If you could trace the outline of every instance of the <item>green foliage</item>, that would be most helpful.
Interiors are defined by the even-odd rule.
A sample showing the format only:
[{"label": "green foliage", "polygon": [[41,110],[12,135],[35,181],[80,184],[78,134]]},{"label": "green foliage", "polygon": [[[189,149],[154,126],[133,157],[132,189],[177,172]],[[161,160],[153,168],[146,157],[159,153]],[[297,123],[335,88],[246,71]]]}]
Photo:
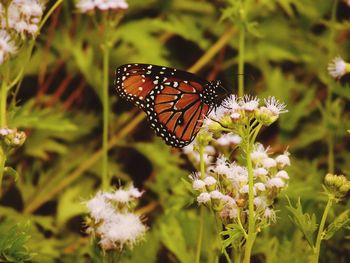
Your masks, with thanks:
[{"label": "green foliage", "polygon": [[[350,88],[348,76],[336,81],[329,78],[326,67],[334,56],[340,55],[349,62],[349,8],[344,1],[304,0],[234,0],[222,1],[194,0],[130,0],[128,9],[119,14],[119,23],[108,32],[111,40],[109,80],[110,84],[110,141],[114,142],[109,151],[109,172],[114,187],[134,181],[136,186],[146,191],[140,203],[141,211],[146,211],[144,217],[150,229],[143,242],[120,256],[121,262],[194,262],[199,219],[199,211],[191,191],[188,175],[199,168],[189,162],[184,154],[167,146],[159,138],[155,139],[147,122],[132,123],[141,113],[115,96],[113,83],[115,67],[125,63],[150,63],[186,69],[200,60],[198,75],[204,78],[220,79],[226,89],[236,93],[238,77],[237,72],[239,45],[238,34],[241,27],[246,30],[244,55],[245,63],[245,92],[263,98],[273,95],[286,104],[289,112],[281,116],[277,124],[264,130],[259,139],[275,153],[283,152],[287,148],[291,153],[290,182],[286,194],[290,199],[287,209],[284,201],[276,203],[277,223],[260,231],[253,249],[255,261],[271,263],[284,262],[289,263],[310,262],[311,248],[315,242],[316,221],[320,222],[325,195],[319,193],[320,185],[332,162],[337,173],[349,173],[349,110]],[[102,253],[84,232],[82,221],[86,212],[82,203],[101,189],[101,162],[100,155],[102,127],[102,55],[101,42],[105,26],[100,11],[90,14],[81,14],[75,10],[73,1],[62,1],[62,5],[49,18],[37,38],[23,39],[23,46],[9,63],[0,67],[0,80],[3,84],[3,72],[8,69],[11,82],[20,76],[8,92],[7,123],[9,127],[25,131],[27,139],[23,147],[11,150],[7,156],[0,210],[0,262],[100,262]],[[320,262],[349,262],[348,245],[342,238],[349,237],[349,203],[338,203],[329,214],[324,232]],[[224,246],[229,254],[233,243],[240,242],[243,234],[238,225],[230,224],[222,231],[212,215],[206,211],[201,262],[222,262],[216,257]],[[225,37],[231,27],[233,33],[223,45],[217,46]],[[49,1],[47,10],[57,1]],[[338,10],[332,15],[335,2]],[[64,87],[67,77],[71,81]],[[234,157],[236,152],[226,154]]]},{"label": "green foliage", "polygon": [[30,252],[28,248],[27,249],[27,244],[30,239],[30,235],[28,235],[28,227],[29,223],[13,225],[13,223],[6,221],[2,221],[0,224],[0,234],[1,232],[0,241],[0,262],[19,262],[17,263],[25,262],[29,262],[35,255],[35,253]]},{"label": "green foliage", "polygon": [[343,228],[346,228],[350,226],[350,209],[347,209],[335,218],[332,223],[328,226],[323,237],[323,239],[327,240],[331,239],[336,232]]},{"label": "green foliage", "polygon": [[303,213],[302,206],[299,198],[298,200],[295,207],[294,208],[290,202],[289,203],[289,207],[287,207],[288,209],[291,213],[292,214],[291,219],[293,222],[299,229],[304,235],[310,246],[311,247],[315,246],[314,245],[314,235],[317,228],[316,218],[315,214],[310,215],[309,213]]}]

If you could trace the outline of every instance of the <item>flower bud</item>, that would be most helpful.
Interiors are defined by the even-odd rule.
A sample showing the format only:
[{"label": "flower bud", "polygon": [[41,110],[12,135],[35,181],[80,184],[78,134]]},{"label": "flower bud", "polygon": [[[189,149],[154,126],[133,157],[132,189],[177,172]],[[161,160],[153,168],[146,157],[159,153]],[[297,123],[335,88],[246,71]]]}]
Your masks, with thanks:
[{"label": "flower bud", "polygon": [[335,175],[328,173],[325,177],[325,186],[329,194],[332,194],[335,198],[340,200],[346,196],[350,189],[350,181],[343,175]]}]

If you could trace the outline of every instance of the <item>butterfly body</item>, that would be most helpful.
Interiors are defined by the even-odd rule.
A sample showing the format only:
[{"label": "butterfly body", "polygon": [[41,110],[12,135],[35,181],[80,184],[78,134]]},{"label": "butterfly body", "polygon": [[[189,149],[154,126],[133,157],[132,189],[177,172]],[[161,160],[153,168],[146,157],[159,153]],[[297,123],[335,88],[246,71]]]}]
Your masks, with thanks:
[{"label": "butterfly body", "polygon": [[162,137],[167,144],[179,148],[189,144],[195,137],[202,124],[204,118],[217,103],[219,81],[208,82],[191,73],[171,68],[146,64],[126,64],[117,68],[115,84],[118,95],[128,101],[130,101],[146,112],[150,125],[155,131],[157,135]]}]

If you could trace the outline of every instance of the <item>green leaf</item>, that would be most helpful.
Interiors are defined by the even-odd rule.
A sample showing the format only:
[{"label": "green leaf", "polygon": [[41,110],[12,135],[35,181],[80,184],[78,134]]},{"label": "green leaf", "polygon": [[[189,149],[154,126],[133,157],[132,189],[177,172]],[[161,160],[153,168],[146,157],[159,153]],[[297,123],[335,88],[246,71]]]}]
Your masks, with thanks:
[{"label": "green leaf", "polygon": [[324,240],[328,240],[331,239],[336,232],[343,228],[349,227],[350,225],[350,209],[347,209],[334,219],[334,220],[327,228],[324,233],[325,233],[323,237]]},{"label": "green leaf", "polygon": [[75,131],[78,127],[73,123],[66,117],[64,113],[55,108],[45,107],[47,108],[41,108],[35,107],[35,100],[33,99],[25,103],[23,106],[12,109],[11,116],[9,119],[9,127],[24,128],[33,128],[43,130],[57,131],[64,132]]},{"label": "green leaf", "polygon": [[19,176],[18,172],[14,169],[11,167],[5,167],[4,170],[4,174],[7,176],[13,177],[14,181],[17,181]]},{"label": "green leaf", "polygon": [[315,246],[314,245],[314,234],[317,229],[316,218],[315,214],[311,215],[307,213],[303,213],[300,198],[299,198],[295,207],[292,206],[289,199],[288,198],[289,205],[287,208],[292,214],[293,215],[289,217],[292,221],[299,229],[304,235],[310,246],[311,247]]},{"label": "green leaf", "polygon": [[242,241],[242,240],[244,237],[244,233],[241,227],[237,224],[229,224],[225,226],[225,230],[219,233],[223,237],[222,244],[223,244],[222,249],[223,250],[232,245],[237,246],[239,246]]},{"label": "green leaf", "polygon": [[36,254],[29,251],[26,245],[30,238],[30,235],[28,234],[29,228],[29,223],[23,224],[17,224],[13,225],[13,223],[8,220],[0,223],[0,262],[14,262],[18,263],[27,262],[33,258]]}]

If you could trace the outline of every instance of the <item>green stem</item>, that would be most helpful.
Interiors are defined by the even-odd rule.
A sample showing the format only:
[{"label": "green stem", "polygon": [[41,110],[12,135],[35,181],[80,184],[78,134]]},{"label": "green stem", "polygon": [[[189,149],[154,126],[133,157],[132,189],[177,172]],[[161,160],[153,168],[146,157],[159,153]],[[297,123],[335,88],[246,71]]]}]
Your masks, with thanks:
[{"label": "green stem", "polygon": [[0,143],[0,199],[2,195],[2,182],[5,166],[6,159],[6,155],[2,145]]},{"label": "green stem", "polygon": [[108,92],[109,84],[109,50],[108,43],[105,43],[103,50],[103,94],[102,98],[103,104],[103,129],[102,152],[102,186],[104,190],[107,190],[109,186],[108,163],[108,139],[109,117],[109,96]]},{"label": "green stem", "polygon": [[333,203],[333,197],[329,196],[328,201],[321,219],[320,225],[319,227],[315,246],[313,250],[314,252],[314,256],[313,261],[314,263],[318,263],[319,259],[320,249],[321,242],[322,240],[322,236],[324,229],[325,223],[330,209]]},{"label": "green stem", "polygon": [[41,21],[38,28],[39,28],[38,32],[40,32],[43,26],[51,15],[56,9],[63,1],[64,0],[57,0],[56,2],[50,9],[46,14],[42,20]]},{"label": "green stem", "polygon": [[334,172],[334,145],[333,136],[332,134],[328,134],[327,142],[328,148],[328,172],[333,174]]},{"label": "green stem", "polygon": [[[201,252],[203,235],[204,225],[204,217],[205,207],[202,205],[200,208],[200,218],[198,234],[197,241],[196,256],[195,261],[196,263],[200,263],[200,256]],[[200,175],[201,179],[204,179],[205,175],[204,153],[204,146],[202,145],[199,146],[200,162]]]},{"label": "green stem", "polygon": [[248,218],[248,236],[247,236],[245,248],[244,263],[249,263],[250,261],[252,247],[256,237],[255,226],[254,204],[254,192],[253,185],[254,187],[253,174],[253,167],[251,157],[250,155],[253,142],[252,143],[248,143],[246,154],[247,161],[248,177],[249,191],[248,208],[249,213]]},{"label": "green stem", "polygon": [[243,24],[240,28],[239,39],[239,51],[238,70],[238,96],[241,97],[244,95],[244,73],[245,47],[245,29]]},{"label": "green stem", "polygon": [[0,93],[0,128],[2,128],[6,127],[7,123],[6,118],[7,97],[7,88],[6,81],[3,79],[2,81]]},{"label": "green stem", "polygon": [[[329,61],[334,55],[334,41],[336,26],[335,27],[336,21],[336,13],[338,4],[338,0],[334,0],[331,13],[330,24],[331,24],[330,28],[329,47]],[[330,132],[329,130],[327,139],[328,157],[328,172],[333,174],[334,170],[334,140],[331,130]],[[328,87],[327,91],[328,91],[326,99],[326,110],[328,114],[326,115],[328,119],[327,120],[326,124],[328,124],[331,112],[332,96],[333,92],[332,87],[332,83],[330,83],[326,86]]]}]

